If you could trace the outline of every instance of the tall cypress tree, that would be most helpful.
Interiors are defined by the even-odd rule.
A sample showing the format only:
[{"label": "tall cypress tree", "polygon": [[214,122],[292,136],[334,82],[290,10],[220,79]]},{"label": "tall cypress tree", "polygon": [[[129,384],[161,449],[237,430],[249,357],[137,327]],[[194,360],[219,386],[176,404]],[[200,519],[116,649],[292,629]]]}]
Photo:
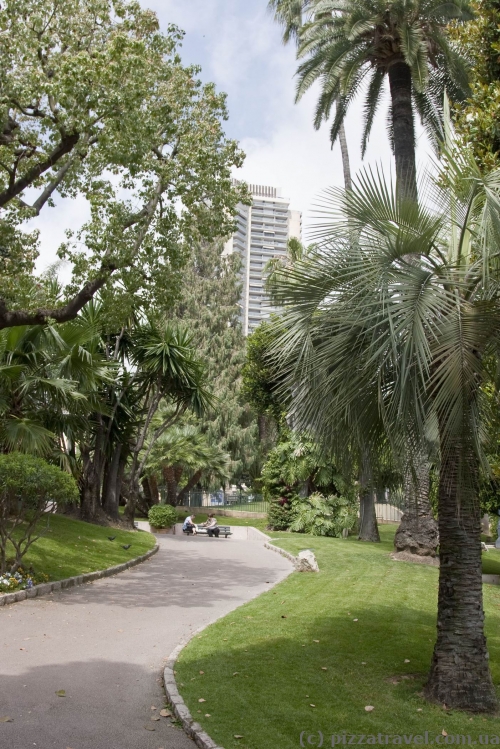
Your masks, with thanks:
[{"label": "tall cypress tree", "polygon": [[255,415],[242,393],[242,370],[245,360],[246,344],[240,321],[240,300],[241,288],[239,272],[241,263],[237,255],[223,256],[223,242],[197,244],[193,249],[191,259],[185,271],[182,298],[173,311],[173,316],[186,324],[193,335],[196,350],[207,366],[208,383],[217,399],[216,403],[201,420],[201,425],[210,442],[231,455],[231,482],[250,481],[259,471],[258,429]]}]

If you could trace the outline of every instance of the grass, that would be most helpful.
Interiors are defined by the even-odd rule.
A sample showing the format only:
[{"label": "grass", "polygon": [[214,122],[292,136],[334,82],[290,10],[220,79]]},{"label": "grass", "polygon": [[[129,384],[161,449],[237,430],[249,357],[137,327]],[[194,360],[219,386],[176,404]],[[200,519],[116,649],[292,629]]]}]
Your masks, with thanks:
[{"label": "grass", "polygon": [[[382,544],[364,544],[352,538],[344,540],[274,534],[280,546],[295,554],[307,545],[314,549],[321,569],[318,574],[293,574],[278,586],[209,627],[183,650],[176,667],[179,688],[193,716],[220,746],[244,749],[297,749],[302,731],[308,736],[323,731],[326,746],[331,746],[331,735],[342,733],[374,735],[422,734],[426,732],[471,735],[475,741],[479,734],[500,734],[500,717],[472,716],[427,704],[421,695],[431,657],[435,636],[438,569],[390,560],[395,526],[381,526]],[[487,632],[494,682],[500,682],[500,588],[484,585]],[[365,712],[365,706],[374,706],[373,712]]]},{"label": "grass", "polygon": [[[103,527],[52,514],[49,518],[49,531],[32,546],[23,560],[23,567],[28,568],[31,564],[35,572],[48,574],[50,582],[77,575],[104,569],[127,561],[143,554],[155,545],[155,538],[151,534],[143,532],[123,531],[115,528]],[[121,547],[128,544],[132,546],[127,551]],[[108,540],[108,535],[117,537],[112,542]]]},{"label": "grass", "polygon": [[482,559],[482,563],[483,573],[488,574],[496,574],[500,575],[500,550],[495,550],[490,549],[486,552],[483,552]]}]

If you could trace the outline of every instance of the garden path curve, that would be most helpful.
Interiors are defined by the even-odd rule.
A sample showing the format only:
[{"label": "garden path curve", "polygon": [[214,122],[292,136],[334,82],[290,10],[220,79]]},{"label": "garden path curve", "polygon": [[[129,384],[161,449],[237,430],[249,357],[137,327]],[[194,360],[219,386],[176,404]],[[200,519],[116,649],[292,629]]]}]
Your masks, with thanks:
[{"label": "garden path curve", "polygon": [[[234,538],[226,539],[175,536],[158,536],[160,551],[146,562],[117,576],[0,608],[0,718],[9,716],[13,722],[0,722],[0,746],[12,749],[139,749],[192,749],[195,743],[167,720],[152,721],[164,704],[164,693],[160,682],[164,660],[179,643],[188,639],[192,632],[224,615],[287,576],[293,567],[285,558],[263,547],[262,542]],[[64,698],[55,694],[64,689]]]}]

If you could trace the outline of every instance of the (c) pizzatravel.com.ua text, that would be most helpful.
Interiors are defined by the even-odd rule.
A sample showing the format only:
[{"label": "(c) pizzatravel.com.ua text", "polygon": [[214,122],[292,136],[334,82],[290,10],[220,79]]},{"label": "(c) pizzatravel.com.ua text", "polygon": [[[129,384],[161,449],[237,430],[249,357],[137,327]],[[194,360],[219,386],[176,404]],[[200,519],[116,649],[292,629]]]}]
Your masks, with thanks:
[{"label": "(c) pizzatravel.com.ua text", "polygon": [[320,731],[315,732],[303,731],[300,735],[300,746],[304,748],[309,747],[339,747],[351,745],[384,745],[415,746],[437,745],[441,746],[460,745],[487,745],[491,746],[500,745],[500,736],[483,734],[479,736],[455,734],[448,734],[444,731],[440,734],[427,731],[421,734],[395,735],[379,734],[324,734]]}]

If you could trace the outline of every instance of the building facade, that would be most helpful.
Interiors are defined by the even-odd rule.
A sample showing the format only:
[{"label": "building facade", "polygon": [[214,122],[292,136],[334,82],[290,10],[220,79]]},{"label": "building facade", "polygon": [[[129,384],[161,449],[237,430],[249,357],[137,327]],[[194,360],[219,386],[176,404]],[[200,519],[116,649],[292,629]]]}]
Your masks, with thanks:
[{"label": "building facade", "polygon": [[302,214],[289,208],[290,200],[282,197],[280,188],[257,185],[248,185],[253,199],[250,206],[239,204],[237,215],[237,230],[225,247],[225,253],[239,252],[242,260],[241,278],[242,282],[242,325],[245,336],[249,335],[261,321],[268,318],[272,310],[265,292],[265,267],[269,260],[278,257],[287,257],[287,240],[293,237],[302,240]]}]

